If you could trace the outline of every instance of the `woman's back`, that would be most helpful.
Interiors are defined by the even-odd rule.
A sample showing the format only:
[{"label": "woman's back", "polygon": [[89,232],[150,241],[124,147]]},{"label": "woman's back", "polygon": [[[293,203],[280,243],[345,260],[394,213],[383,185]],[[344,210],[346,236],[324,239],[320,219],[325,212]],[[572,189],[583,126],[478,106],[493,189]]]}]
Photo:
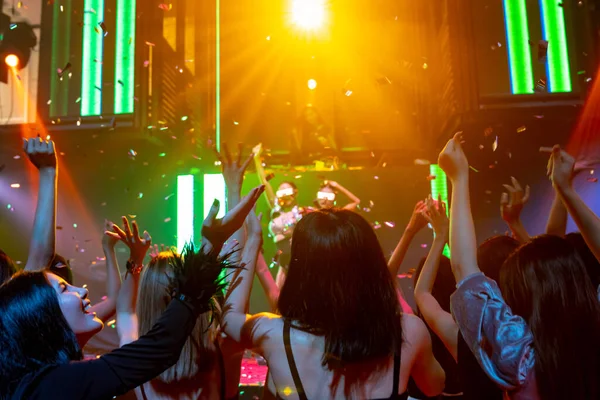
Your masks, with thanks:
[{"label": "woman's back", "polygon": [[[405,393],[409,377],[412,375],[423,390],[435,395],[440,391],[435,388],[427,387],[426,383],[432,372],[443,376],[443,371],[431,354],[431,341],[425,325],[416,316],[406,315],[401,316],[404,335],[401,350],[398,354],[400,361],[397,378],[398,385],[394,388],[394,355],[390,354],[388,358],[346,366],[339,374],[322,365],[325,342],[324,338],[295,328],[290,328],[289,340],[290,346],[286,349],[284,334],[284,322],[282,318],[271,315],[267,318],[261,318],[255,327],[257,336],[263,335],[261,349],[269,365],[272,385],[267,388],[272,395],[278,394],[280,398],[300,399],[296,382],[300,381],[307,399],[372,399],[407,398],[390,396]],[[298,375],[295,382],[292,372],[295,366]],[[295,362],[291,364],[288,354],[290,350]]]}]

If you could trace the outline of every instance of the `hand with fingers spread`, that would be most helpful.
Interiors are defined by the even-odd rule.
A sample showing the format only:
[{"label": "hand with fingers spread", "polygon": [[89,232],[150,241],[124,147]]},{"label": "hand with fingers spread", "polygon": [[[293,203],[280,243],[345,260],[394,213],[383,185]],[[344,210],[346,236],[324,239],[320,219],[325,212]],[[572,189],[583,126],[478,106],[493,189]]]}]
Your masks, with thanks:
[{"label": "hand with fingers spread", "polygon": [[554,187],[560,190],[565,190],[571,187],[572,181],[574,175],[575,161],[574,157],[569,154],[565,151],[561,149],[560,145],[555,145],[552,149],[551,155],[547,167],[547,174],[551,180]]},{"label": "hand with fingers spread", "polygon": [[228,190],[232,190],[241,191],[241,189],[244,177],[245,171],[250,163],[254,159],[254,154],[252,153],[242,162],[243,147],[242,143],[238,145],[238,153],[234,160],[226,144],[224,144],[221,153],[217,152],[216,153],[218,159],[221,163],[223,176]]},{"label": "hand with fingers spread", "polygon": [[438,159],[438,163],[447,175],[450,180],[454,182],[463,178],[468,177],[468,171],[469,167],[467,159],[462,147],[464,140],[461,132],[458,132],[453,138],[449,140],[444,149],[440,153]]},{"label": "hand with fingers spread", "polygon": [[122,241],[130,248],[130,262],[138,266],[142,265],[146,254],[151,245],[152,240],[148,232],[144,230],[143,237],[139,237],[139,231],[137,223],[133,220],[132,225],[133,232],[131,229],[127,217],[123,216],[122,218],[123,224],[123,230],[115,224],[112,225],[113,231],[106,231],[105,234]]},{"label": "hand with fingers spread", "polygon": [[168,250],[168,248],[163,244],[160,245],[160,249],[158,244],[154,244],[154,245],[150,247],[150,252],[149,256],[153,258],[158,256],[159,254]]},{"label": "hand with fingers spread", "polygon": [[445,239],[447,242],[449,233],[449,221],[446,210],[446,204],[442,201],[441,196],[435,202],[430,195],[425,204],[425,209],[422,213],[424,217],[432,226],[436,236]]},{"label": "hand with fingers spread", "polygon": [[262,246],[263,240],[263,235],[261,223],[262,217],[262,213],[256,215],[256,211],[254,207],[253,209],[248,215],[246,219],[246,223],[248,238],[248,240],[255,240],[259,241],[261,247]]},{"label": "hand with fingers spread", "polygon": [[530,187],[527,185],[524,191],[516,178],[511,177],[512,185],[507,184],[503,185],[507,192],[502,193],[501,197],[500,206],[501,215],[503,220],[510,224],[520,221],[520,216],[524,206],[528,202],[530,195]]},{"label": "hand with fingers spread", "polygon": [[57,159],[55,151],[55,146],[53,140],[44,140],[38,137],[39,138],[23,139],[23,148],[29,159],[38,170],[49,169],[57,169]]},{"label": "hand with fingers spread", "polygon": [[423,201],[419,201],[415,206],[409,222],[406,228],[406,230],[415,234],[425,227],[427,224],[427,220],[422,213],[426,210],[426,203]]},{"label": "hand with fingers spread", "polygon": [[235,232],[241,228],[248,214],[252,209],[258,199],[264,191],[265,187],[262,185],[253,189],[247,196],[243,198],[237,206],[229,211],[222,219],[216,219],[220,205],[219,200],[215,200],[203,224],[202,228],[203,244],[209,246],[204,251],[214,251],[219,252],[227,239]]}]

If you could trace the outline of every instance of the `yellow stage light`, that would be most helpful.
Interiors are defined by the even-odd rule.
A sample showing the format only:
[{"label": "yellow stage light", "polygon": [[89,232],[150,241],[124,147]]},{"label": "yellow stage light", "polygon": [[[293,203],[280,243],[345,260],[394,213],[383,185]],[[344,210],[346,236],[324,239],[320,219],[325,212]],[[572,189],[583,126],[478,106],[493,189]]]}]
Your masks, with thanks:
[{"label": "yellow stage light", "polygon": [[292,2],[291,14],[293,23],[302,29],[313,30],[319,28],[324,24],[327,12],[326,0],[291,0]]},{"label": "yellow stage light", "polygon": [[309,79],[307,84],[309,89],[312,90],[316,89],[317,85],[317,81],[314,79]]},{"label": "yellow stage light", "polygon": [[19,58],[14,54],[10,54],[5,57],[5,64],[12,68],[16,68],[19,64]]}]

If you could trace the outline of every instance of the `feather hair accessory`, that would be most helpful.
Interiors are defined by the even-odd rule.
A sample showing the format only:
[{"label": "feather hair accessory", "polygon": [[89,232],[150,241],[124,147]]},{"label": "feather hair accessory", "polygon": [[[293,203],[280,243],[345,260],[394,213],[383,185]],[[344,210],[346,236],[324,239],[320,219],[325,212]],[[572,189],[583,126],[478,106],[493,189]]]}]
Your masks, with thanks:
[{"label": "feather hair accessory", "polygon": [[176,298],[187,304],[200,314],[213,309],[212,298],[226,287],[229,273],[225,272],[230,269],[235,269],[240,267],[231,264],[229,260],[233,252],[220,256],[213,252],[205,253],[203,245],[197,252],[193,243],[187,243],[184,247],[182,254],[173,253],[170,263],[174,273],[169,278],[169,284],[167,289],[172,298]]}]

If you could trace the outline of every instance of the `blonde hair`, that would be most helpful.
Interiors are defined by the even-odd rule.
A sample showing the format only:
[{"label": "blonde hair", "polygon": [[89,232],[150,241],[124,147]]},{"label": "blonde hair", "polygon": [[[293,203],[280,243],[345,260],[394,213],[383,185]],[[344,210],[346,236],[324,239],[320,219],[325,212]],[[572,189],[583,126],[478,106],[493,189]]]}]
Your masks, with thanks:
[{"label": "blonde hair", "polygon": [[[149,264],[143,271],[140,277],[138,292],[136,311],[139,323],[139,336],[144,335],[152,328],[167,307],[171,300],[171,296],[167,291],[169,277],[172,276],[172,269],[169,263],[175,253],[169,251],[165,251],[154,257]],[[167,383],[192,377],[211,368],[213,363],[206,361],[215,359],[206,353],[215,353],[214,343],[218,334],[217,321],[212,321],[213,316],[210,312],[199,315],[194,328],[183,348],[177,363],[162,373],[158,378]]]}]

